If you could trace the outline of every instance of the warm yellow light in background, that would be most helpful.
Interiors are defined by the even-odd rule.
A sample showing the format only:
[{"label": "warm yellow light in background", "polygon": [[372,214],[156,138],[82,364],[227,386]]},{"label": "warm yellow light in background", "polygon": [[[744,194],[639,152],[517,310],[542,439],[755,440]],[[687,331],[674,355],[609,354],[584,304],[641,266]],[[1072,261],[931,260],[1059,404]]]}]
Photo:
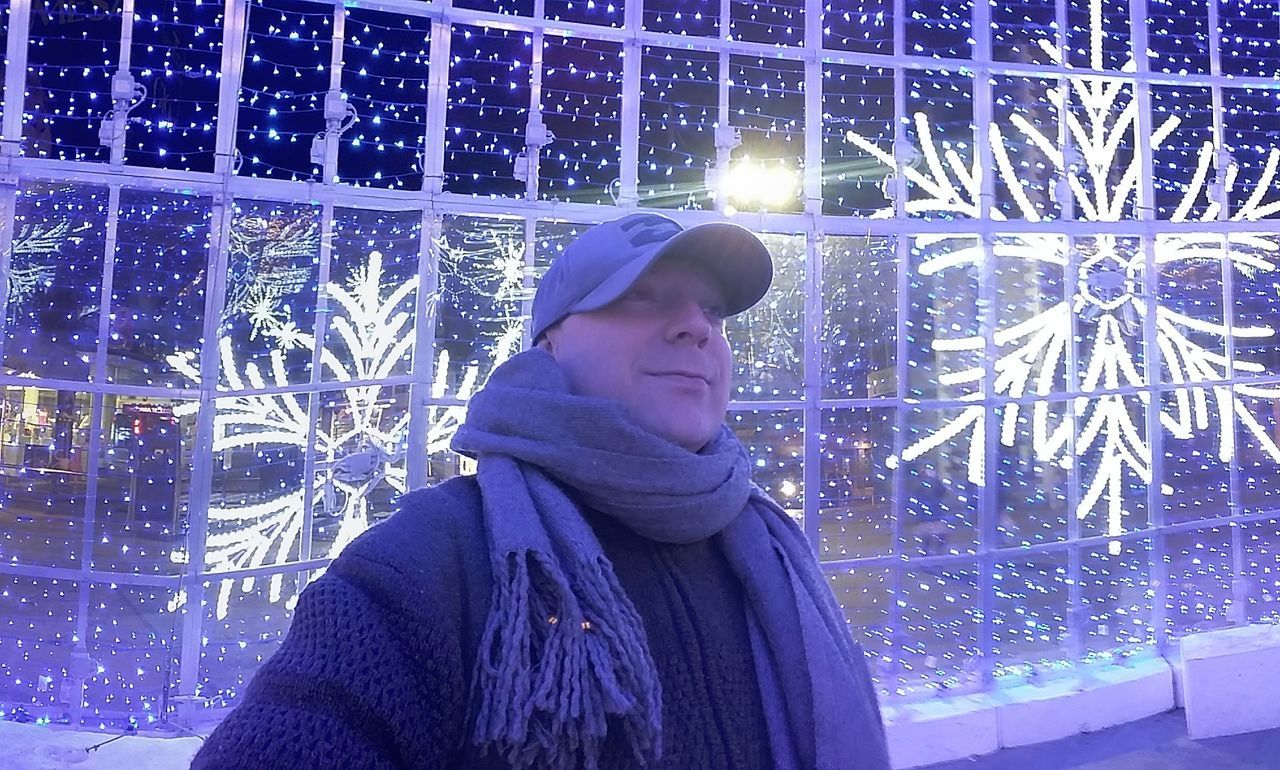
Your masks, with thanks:
[{"label": "warm yellow light in background", "polygon": [[780,208],[794,201],[799,191],[800,180],[798,171],[779,165],[766,165],[751,161],[743,161],[732,165],[720,180],[717,190],[719,200],[726,205],[735,202],[740,204],[755,203],[770,208]]}]

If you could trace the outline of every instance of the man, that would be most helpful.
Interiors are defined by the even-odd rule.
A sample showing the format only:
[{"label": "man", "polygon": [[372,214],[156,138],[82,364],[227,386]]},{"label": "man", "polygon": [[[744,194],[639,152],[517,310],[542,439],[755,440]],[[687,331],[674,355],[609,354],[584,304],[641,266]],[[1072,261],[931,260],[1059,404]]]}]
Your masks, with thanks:
[{"label": "man", "polygon": [[863,659],[801,533],[781,509],[750,483],[748,456],[724,422],[733,365],[723,320],[756,304],[771,284],[772,264],[765,246],[747,230],[725,222],[684,229],[665,217],[640,213],[595,226],[566,248],[539,286],[533,305],[532,348],[498,367],[471,403],[454,448],[477,459],[477,473],[407,495],[398,513],[354,542],[302,596],[288,637],[196,758],[195,768],[491,768],[811,768],[854,770],[889,767],[878,708]]}]

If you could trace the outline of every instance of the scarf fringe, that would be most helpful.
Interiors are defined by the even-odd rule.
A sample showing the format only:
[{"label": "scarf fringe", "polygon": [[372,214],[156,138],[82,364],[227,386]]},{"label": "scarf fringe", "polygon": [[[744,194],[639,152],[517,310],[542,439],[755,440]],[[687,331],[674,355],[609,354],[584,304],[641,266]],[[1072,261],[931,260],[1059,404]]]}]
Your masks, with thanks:
[{"label": "scarf fringe", "polygon": [[473,742],[495,751],[518,770],[535,767],[553,770],[598,769],[597,758],[612,716],[618,720],[638,762],[644,767],[661,757],[661,696],[654,663],[649,655],[642,622],[612,571],[601,559],[577,566],[574,583],[547,554],[528,549],[509,553],[502,563],[506,574],[494,574],[494,596],[481,645],[473,691],[479,698]]}]

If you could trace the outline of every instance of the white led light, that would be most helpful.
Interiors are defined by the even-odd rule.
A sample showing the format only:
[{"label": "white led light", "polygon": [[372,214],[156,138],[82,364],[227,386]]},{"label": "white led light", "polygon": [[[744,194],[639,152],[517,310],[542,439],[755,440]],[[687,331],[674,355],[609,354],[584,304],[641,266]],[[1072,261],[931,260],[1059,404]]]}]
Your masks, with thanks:
[{"label": "white led light", "polygon": [[[1123,533],[1126,473],[1147,485],[1152,482],[1151,445],[1134,418],[1140,407],[1162,409],[1159,419],[1176,439],[1214,428],[1208,407],[1210,392],[1217,406],[1218,457],[1232,461],[1236,450],[1232,411],[1265,453],[1280,461],[1280,447],[1239,398],[1250,390],[1222,386],[1231,373],[1264,373],[1263,365],[1206,348],[1188,337],[1189,331],[1221,338],[1270,339],[1277,333],[1270,326],[1231,326],[1193,317],[1164,306],[1151,307],[1142,290],[1145,254],[1124,255],[1119,238],[1103,234],[1089,239],[1095,250],[1080,260],[1077,290],[1069,303],[1057,303],[1026,320],[995,328],[990,344],[983,336],[941,337],[930,343],[935,354],[987,353],[991,360],[993,396],[1048,396],[1067,369],[1067,354],[1077,326],[1093,325],[1092,344],[1079,350],[1079,390],[1085,394],[1133,388],[1135,396],[1109,394],[1075,399],[1077,431],[1068,415],[1051,425],[1049,401],[1032,403],[1032,445],[1039,460],[1070,468],[1086,457],[1094,458],[1075,514],[1082,519],[1099,509],[1110,535]],[[1044,105],[1064,122],[1071,144],[1061,148],[1023,114],[1015,113],[1008,122],[1027,143],[1039,149],[1070,191],[1080,220],[1111,222],[1123,220],[1135,202],[1140,171],[1136,152],[1123,157],[1121,147],[1137,145],[1138,103],[1123,80],[1094,75],[1068,77],[1072,105],[1059,102],[1063,92],[1054,88]],[[923,168],[900,160],[851,130],[845,140],[905,177],[916,188],[906,210],[913,214],[955,214],[976,218],[982,213],[981,171],[941,144],[925,113],[913,115]],[[988,255],[975,237],[918,235],[917,247],[933,247],[917,271],[925,277],[983,265],[990,257],[1071,266],[1064,235],[999,234]],[[1212,260],[1250,275],[1276,272],[1279,241],[1271,235],[1234,233],[1218,235],[1174,233],[1153,238],[1154,262],[1160,266],[1191,260]],[[910,462],[951,442],[968,442],[968,476],[976,483],[984,482],[985,407],[969,406],[905,447],[901,459]],[[1224,201],[1236,191],[1240,167],[1211,141],[1198,148],[1194,173],[1173,212],[1174,221],[1186,221],[1206,194],[1215,162]],[[1149,390],[1153,373],[1140,371],[1129,340],[1148,317],[1153,317],[1165,382],[1179,387],[1165,403],[1153,403]],[[994,123],[988,128],[994,165],[1023,220],[1042,221],[1009,155],[1003,127]],[[1250,222],[1280,212],[1280,201],[1265,201],[1280,169],[1280,148],[1272,149],[1257,183],[1231,219]],[[962,400],[982,398],[987,369],[967,364],[937,374],[939,385],[972,389]],[[1090,67],[1103,69],[1101,0],[1090,0]],[[1019,416],[1026,405],[1005,404],[999,436],[1003,446],[1015,446]],[[1152,130],[1148,144],[1158,149],[1182,123],[1173,115]],[[1197,219],[1215,220],[1223,201],[1211,202]],[[1041,46],[1056,64],[1063,64],[1062,53],[1047,39]],[[1005,212],[990,204],[985,212],[992,221],[1006,221]],[[1268,388],[1255,396],[1275,400],[1280,394]],[[1135,72],[1132,60],[1121,71]],[[1119,554],[1117,540],[1108,549]]]}]

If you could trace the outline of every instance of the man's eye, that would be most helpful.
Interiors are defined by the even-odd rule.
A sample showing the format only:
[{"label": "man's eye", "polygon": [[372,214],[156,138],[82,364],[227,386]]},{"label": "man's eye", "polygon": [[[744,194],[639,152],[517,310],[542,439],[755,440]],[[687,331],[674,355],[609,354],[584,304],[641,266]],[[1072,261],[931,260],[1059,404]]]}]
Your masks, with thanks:
[{"label": "man's eye", "polygon": [[715,316],[718,318],[724,318],[724,303],[716,299],[708,299],[708,301],[703,303],[703,311],[709,316]]},{"label": "man's eye", "polygon": [[652,290],[645,287],[638,287],[632,289],[626,294],[624,298],[631,301],[649,302],[656,299],[656,294]]}]

